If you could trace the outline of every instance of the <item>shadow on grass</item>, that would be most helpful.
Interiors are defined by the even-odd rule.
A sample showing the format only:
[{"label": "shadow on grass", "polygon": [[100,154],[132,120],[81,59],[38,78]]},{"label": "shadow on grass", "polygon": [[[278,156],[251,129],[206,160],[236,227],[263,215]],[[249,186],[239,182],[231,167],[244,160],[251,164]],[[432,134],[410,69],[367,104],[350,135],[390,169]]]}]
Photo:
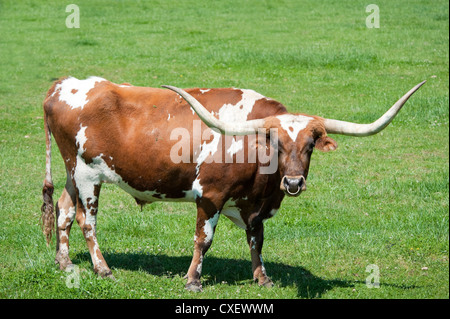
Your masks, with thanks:
[{"label": "shadow on grass", "polygon": [[[314,275],[306,269],[300,266],[292,266],[280,263],[269,262],[265,262],[265,267],[270,278],[274,281],[275,285],[280,285],[281,287],[296,286],[298,290],[297,296],[300,298],[319,298],[327,291],[337,287],[354,287],[355,281],[335,280],[331,280],[323,279]],[[182,277],[186,274],[191,261],[191,256],[169,256],[161,254],[156,255],[144,253],[127,253],[105,252],[103,255],[114,274],[114,268],[119,269],[132,270],[141,270],[155,276],[178,275]],[[202,275],[203,287],[225,282],[229,284],[241,284],[246,281],[251,282],[252,276],[251,265],[251,261],[237,259],[219,258],[212,256],[206,256],[203,264]],[[79,253],[76,257],[71,260],[76,264],[82,261],[90,260],[90,255],[87,253]]]}]

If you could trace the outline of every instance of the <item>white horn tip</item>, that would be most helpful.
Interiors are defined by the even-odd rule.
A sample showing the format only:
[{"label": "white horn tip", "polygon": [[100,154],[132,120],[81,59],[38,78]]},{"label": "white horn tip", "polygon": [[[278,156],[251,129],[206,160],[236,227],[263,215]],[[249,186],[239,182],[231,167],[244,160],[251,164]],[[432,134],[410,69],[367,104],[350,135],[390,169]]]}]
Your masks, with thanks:
[{"label": "white horn tip", "polygon": [[416,86],[418,89],[420,87],[428,81],[426,80],[425,80],[421,82],[417,85]]}]

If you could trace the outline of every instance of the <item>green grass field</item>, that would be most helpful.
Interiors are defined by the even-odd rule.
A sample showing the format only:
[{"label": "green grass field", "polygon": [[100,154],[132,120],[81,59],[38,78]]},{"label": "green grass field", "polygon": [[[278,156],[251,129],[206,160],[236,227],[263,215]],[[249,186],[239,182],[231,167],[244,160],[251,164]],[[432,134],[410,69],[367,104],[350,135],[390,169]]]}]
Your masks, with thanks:
[{"label": "green grass field", "polygon": [[[380,9],[380,28],[366,28],[367,1],[104,1],[75,1],[80,9],[80,28],[66,28],[66,3],[59,1],[8,1],[0,1],[0,298],[385,298],[449,298],[449,13],[447,1],[375,1]],[[112,185],[103,186],[98,219],[99,245],[117,280],[99,279],[93,272],[86,243],[76,222],[71,233],[71,259],[81,269],[79,289],[66,286],[69,274],[61,271],[54,265],[55,241],[47,248],[39,224],[42,184],[45,171],[45,145],[42,104],[45,95],[55,79],[66,75],[85,78],[94,74],[118,83],[157,87],[166,84],[182,87],[238,87],[252,89],[282,102],[291,111],[363,123],[373,121],[413,86],[423,80],[428,81],[410,100],[390,126],[380,134],[364,138],[333,136],[340,146],[336,152],[313,154],[307,191],[298,198],[286,198],[278,215],[265,223],[264,264],[276,286],[268,290],[252,282],[250,255],[243,231],[223,217],[219,222],[213,244],[205,259],[203,270],[203,293],[196,294],[184,290],[184,280],[192,255],[196,213],[194,204],[155,203],[140,210],[132,197]],[[64,188],[65,172],[57,147],[53,147],[53,175],[56,201]],[[380,288],[367,288],[368,265],[376,265],[380,273]]]}]

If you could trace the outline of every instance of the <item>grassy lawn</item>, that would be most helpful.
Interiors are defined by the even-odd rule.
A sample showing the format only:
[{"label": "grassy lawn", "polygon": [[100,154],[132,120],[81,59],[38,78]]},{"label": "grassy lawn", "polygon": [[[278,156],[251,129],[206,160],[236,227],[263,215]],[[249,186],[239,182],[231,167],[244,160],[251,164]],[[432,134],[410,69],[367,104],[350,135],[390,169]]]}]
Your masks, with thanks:
[{"label": "grassy lawn", "polygon": [[[366,1],[198,1],[75,1],[80,9],[80,28],[66,28],[66,3],[59,1],[7,1],[0,1],[0,298],[397,298],[449,298],[449,14],[447,1],[375,1],[380,10],[380,28],[366,28]],[[380,134],[365,138],[333,136],[340,146],[334,153],[313,153],[307,191],[298,198],[285,198],[278,215],[265,223],[264,264],[276,286],[268,290],[252,283],[250,255],[244,232],[224,217],[220,218],[213,244],[205,259],[203,270],[203,293],[195,294],[184,290],[184,280],[192,255],[195,224],[195,205],[185,203],[157,203],[145,206],[142,212],[132,197],[112,185],[103,186],[98,219],[98,238],[100,247],[117,281],[99,279],[93,272],[86,243],[76,222],[71,233],[71,259],[80,268],[80,288],[68,288],[68,274],[54,266],[55,240],[47,248],[39,224],[42,184],[45,171],[45,144],[42,102],[54,79],[70,74],[80,79],[95,75],[120,83],[158,87],[164,84],[186,87],[237,87],[253,89],[286,105],[290,111],[364,123],[375,120],[402,95],[422,80],[428,81],[411,99],[390,126]],[[56,201],[64,188],[65,172],[57,147],[53,147],[53,175]],[[367,288],[368,265],[376,265],[380,275],[380,288]]]}]

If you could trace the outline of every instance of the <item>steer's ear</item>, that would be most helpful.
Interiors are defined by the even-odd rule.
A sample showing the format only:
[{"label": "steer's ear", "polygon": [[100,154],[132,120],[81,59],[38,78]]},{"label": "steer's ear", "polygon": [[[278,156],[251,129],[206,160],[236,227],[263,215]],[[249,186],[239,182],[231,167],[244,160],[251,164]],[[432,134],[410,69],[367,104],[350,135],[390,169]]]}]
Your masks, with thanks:
[{"label": "steer's ear", "polygon": [[336,150],[337,146],[337,142],[328,136],[326,135],[317,139],[315,144],[315,148],[321,151],[325,152],[332,151]]}]

